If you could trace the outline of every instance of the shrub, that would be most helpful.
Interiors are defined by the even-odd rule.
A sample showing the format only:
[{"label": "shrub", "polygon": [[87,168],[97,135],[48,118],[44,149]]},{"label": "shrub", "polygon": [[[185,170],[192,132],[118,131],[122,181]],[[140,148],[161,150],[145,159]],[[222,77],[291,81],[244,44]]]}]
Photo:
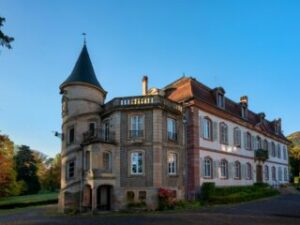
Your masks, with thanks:
[{"label": "shrub", "polygon": [[202,184],[201,191],[201,195],[202,199],[207,201],[208,200],[215,194],[216,187],[215,189],[215,183],[213,182],[206,182]]},{"label": "shrub", "polygon": [[172,209],[174,209],[176,204],[176,191],[170,190],[169,189],[159,188],[158,194],[159,204],[159,210]]}]

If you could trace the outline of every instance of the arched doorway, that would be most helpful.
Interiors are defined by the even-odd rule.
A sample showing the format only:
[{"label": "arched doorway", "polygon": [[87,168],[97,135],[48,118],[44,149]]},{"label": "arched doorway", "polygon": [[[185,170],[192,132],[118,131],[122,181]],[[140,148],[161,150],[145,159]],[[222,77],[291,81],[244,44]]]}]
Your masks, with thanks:
[{"label": "arched doorway", "polygon": [[100,210],[111,210],[112,194],[112,186],[110,185],[100,185],[97,190],[97,208]]},{"label": "arched doorway", "polygon": [[90,208],[92,208],[92,189],[90,185],[85,185],[85,186],[83,190],[83,207]]}]

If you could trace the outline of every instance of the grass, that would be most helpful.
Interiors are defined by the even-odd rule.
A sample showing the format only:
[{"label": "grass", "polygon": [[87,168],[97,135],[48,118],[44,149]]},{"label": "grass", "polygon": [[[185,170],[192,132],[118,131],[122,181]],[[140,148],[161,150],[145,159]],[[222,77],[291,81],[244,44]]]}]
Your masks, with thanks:
[{"label": "grass", "polygon": [[54,192],[50,193],[43,193],[31,195],[17,196],[2,198],[0,200],[0,209],[10,209],[20,207],[24,207],[38,205],[43,205],[47,204],[56,203],[58,202],[58,193]]}]

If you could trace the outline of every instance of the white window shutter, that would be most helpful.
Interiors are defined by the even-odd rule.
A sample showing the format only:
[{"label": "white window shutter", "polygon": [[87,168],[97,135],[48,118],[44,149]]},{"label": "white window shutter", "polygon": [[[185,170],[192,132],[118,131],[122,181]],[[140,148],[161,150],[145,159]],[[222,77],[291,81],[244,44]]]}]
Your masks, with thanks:
[{"label": "white window shutter", "polygon": [[214,160],[213,163],[213,176],[214,178],[218,178],[219,176],[219,162]]},{"label": "white window shutter", "polygon": [[244,145],[245,150],[246,149],[248,145],[247,138],[247,132],[244,132],[244,139],[243,137]]},{"label": "white window shutter", "polygon": [[201,172],[200,170],[201,177],[204,177],[205,175],[205,166],[204,159],[200,158],[200,164]]},{"label": "white window shutter", "polygon": [[204,118],[201,116],[199,116],[199,133],[200,137],[204,138],[203,137],[204,135]]}]

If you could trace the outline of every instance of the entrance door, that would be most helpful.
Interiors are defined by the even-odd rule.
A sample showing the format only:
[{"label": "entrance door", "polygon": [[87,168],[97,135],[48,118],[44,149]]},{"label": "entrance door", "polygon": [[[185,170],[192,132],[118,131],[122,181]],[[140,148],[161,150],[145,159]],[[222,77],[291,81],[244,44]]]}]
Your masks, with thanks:
[{"label": "entrance door", "polygon": [[257,165],[256,170],[256,182],[258,183],[262,183],[263,182],[263,178],[262,174],[263,170],[262,172],[262,166],[261,165]]},{"label": "entrance door", "polygon": [[110,210],[111,208],[111,194],[112,186],[108,185],[101,185],[103,186],[99,186],[97,192],[97,208],[101,210]]}]

